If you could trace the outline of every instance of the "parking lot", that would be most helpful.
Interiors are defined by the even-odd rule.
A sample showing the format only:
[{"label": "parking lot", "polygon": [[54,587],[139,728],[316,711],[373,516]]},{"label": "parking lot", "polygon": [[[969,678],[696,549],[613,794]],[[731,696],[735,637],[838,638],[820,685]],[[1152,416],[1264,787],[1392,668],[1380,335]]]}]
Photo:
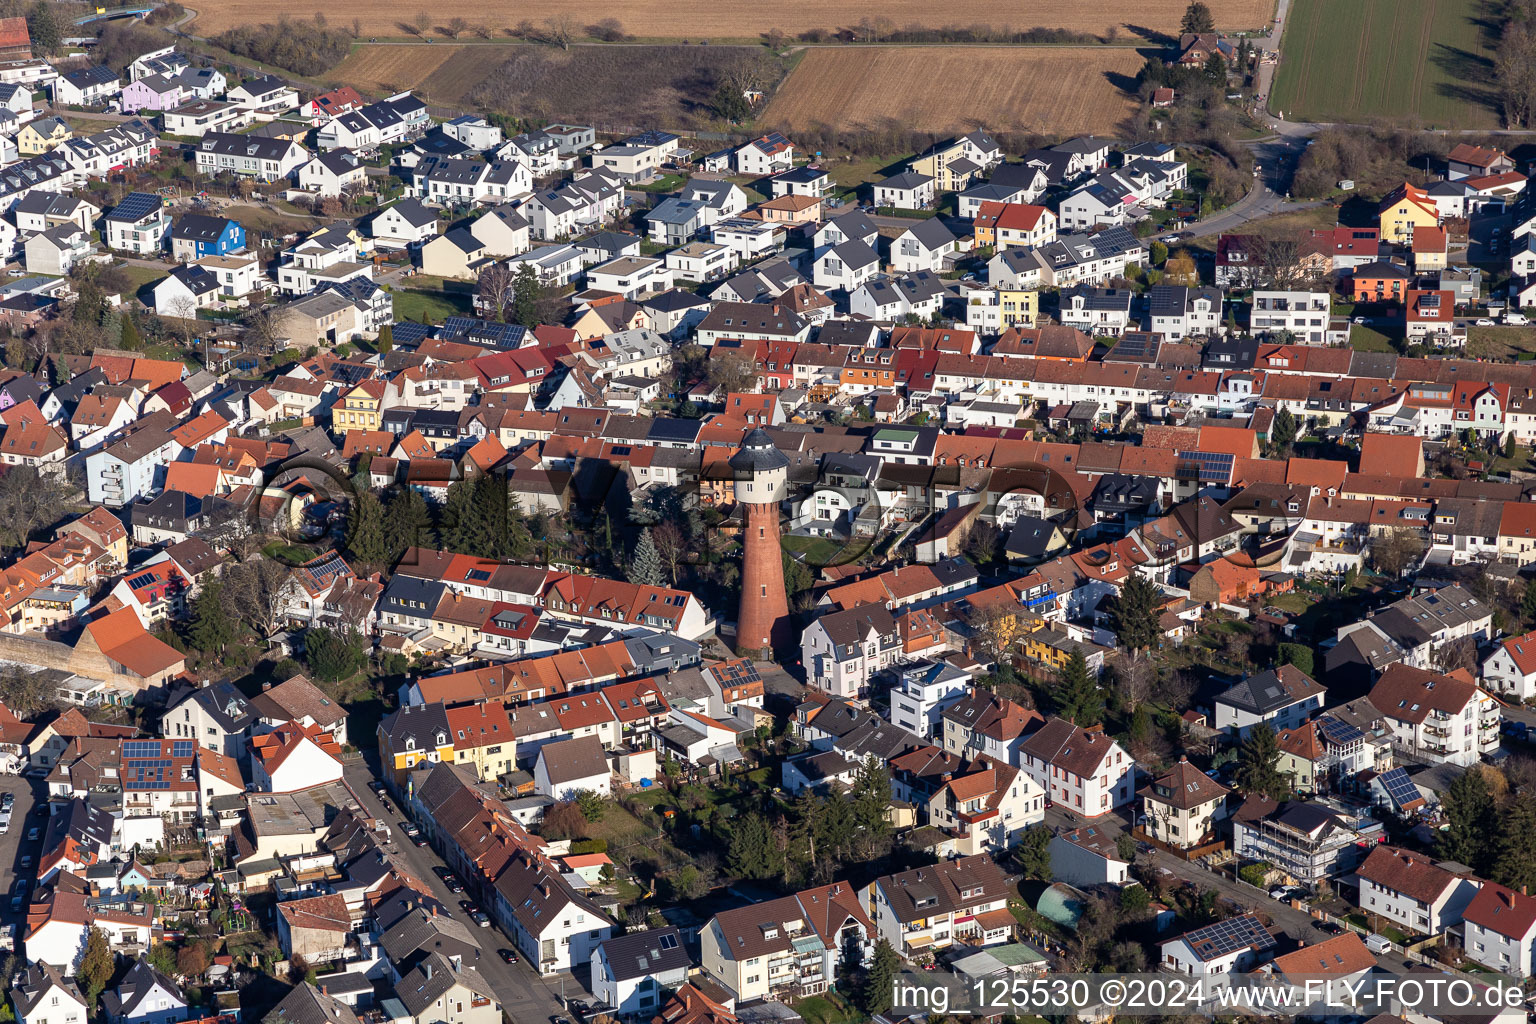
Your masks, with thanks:
[{"label": "parking lot", "polygon": [[[19,924],[25,917],[25,907],[20,911],[11,910],[11,900],[17,880],[25,877],[30,882],[36,878],[37,864],[46,818],[33,812],[40,803],[45,803],[45,787],[42,779],[31,779],[18,775],[0,775],[0,795],[11,794],[14,800],[9,828],[0,838],[0,885],[6,895],[0,901],[0,922]],[[38,829],[38,838],[30,841],[26,838],[33,828]],[[31,858],[24,867],[21,862],[23,857]]]}]

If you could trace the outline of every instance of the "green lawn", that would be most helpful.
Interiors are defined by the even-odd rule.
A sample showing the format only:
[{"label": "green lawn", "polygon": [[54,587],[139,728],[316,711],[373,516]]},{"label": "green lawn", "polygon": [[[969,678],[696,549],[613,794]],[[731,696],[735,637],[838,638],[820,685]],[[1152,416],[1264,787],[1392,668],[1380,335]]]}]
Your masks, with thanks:
[{"label": "green lawn", "polygon": [[681,175],[673,174],[664,174],[654,181],[645,184],[628,186],[634,190],[657,193],[668,193],[676,191],[682,187],[684,180]]},{"label": "green lawn", "polygon": [[1350,327],[1350,339],[1352,348],[1357,351],[1368,352],[1391,352],[1395,350],[1388,336],[1367,326],[1355,324]]},{"label": "green lawn", "polygon": [[467,293],[451,293],[413,289],[398,289],[394,291],[394,314],[397,322],[407,321],[441,323],[447,316],[473,313],[473,297]]},{"label": "green lawn", "polygon": [[1499,104],[1493,69],[1496,17],[1483,0],[1440,0],[1407,4],[1398,0],[1295,0],[1290,11],[1269,107],[1294,120],[1370,122],[1374,119],[1417,119],[1423,127],[1490,128],[1499,127]]},{"label": "green lawn", "polygon": [[783,548],[801,556],[806,565],[817,566],[834,564],[840,553],[861,550],[863,546],[852,543],[841,543],[827,538],[796,536],[784,536],[781,541]]},{"label": "green lawn", "polygon": [[1468,357],[1504,361],[1516,359],[1525,354],[1536,353],[1536,327],[1474,327],[1468,327],[1468,340],[1466,351]]},{"label": "green lawn", "polygon": [[169,276],[170,268],[148,267],[129,264],[125,264],[115,269],[131,282],[130,293],[138,297],[147,299],[149,287]]},{"label": "green lawn", "polygon": [[809,996],[791,1004],[792,1008],[809,1024],[840,1024],[863,1019],[864,1015],[860,1013],[834,992],[829,992],[825,995]]}]

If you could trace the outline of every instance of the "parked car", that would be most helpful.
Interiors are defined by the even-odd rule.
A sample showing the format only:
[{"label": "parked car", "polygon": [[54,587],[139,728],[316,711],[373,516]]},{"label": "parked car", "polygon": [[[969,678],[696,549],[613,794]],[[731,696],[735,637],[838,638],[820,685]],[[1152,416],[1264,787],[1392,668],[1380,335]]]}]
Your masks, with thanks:
[{"label": "parked car", "polygon": [[519,959],[516,953],[509,949],[500,949],[499,954],[505,963],[510,964],[517,964]]},{"label": "parked car", "polygon": [[1495,322],[1491,319],[1487,318],[1480,318],[1475,321],[1475,325],[1481,327],[1488,327],[1495,326]]},{"label": "parked car", "polygon": [[28,842],[37,842],[40,838],[40,827],[33,826],[28,832],[26,837]]},{"label": "parked car", "polygon": [[471,919],[478,927],[485,928],[489,927],[490,923],[489,917],[482,910],[475,910],[469,915]]}]

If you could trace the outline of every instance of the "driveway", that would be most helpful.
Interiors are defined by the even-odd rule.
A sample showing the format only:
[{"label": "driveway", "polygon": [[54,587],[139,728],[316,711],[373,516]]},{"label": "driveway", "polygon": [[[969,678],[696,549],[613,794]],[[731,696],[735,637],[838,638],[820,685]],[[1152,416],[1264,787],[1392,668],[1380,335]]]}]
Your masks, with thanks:
[{"label": "driveway", "polygon": [[[470,929],[477,932],[483,948],[483,955],[473,966],[487,979],[500,998],[504,1011],[515,1024],[545,1024],[566,1012],[556,996],[561,989],[561,978],[543,979],[523,960],[515,965],[504,964],[497,952],[501,948],[515,949],[515,943],[494,923],[489,928]],[[416,847],[400,832],[404,821],[398,813],[387,813],[368,785],[376,778],[365,762],[349,764],[344,771],[346,780],[369,813],[387,823],[398,850],[395,856],[405,863],[429,888],[451,915],[466,918],[457,903],[466,896],[451,894],[432,869],[446,865],[430,847]],[[570,976],[565,976],[564,991],[571,1000],[588,998],[586,990]],[[391,806],[398,810],[398,804],[391,800]]]}]

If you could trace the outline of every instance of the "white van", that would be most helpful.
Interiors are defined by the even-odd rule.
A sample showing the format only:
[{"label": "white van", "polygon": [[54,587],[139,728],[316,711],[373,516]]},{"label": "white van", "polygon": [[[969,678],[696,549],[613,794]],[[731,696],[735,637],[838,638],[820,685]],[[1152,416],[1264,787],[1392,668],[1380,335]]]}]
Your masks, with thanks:
[{"label": "white van", "polygon": [[1522,313],[1509,312],[1504,315],[1504,324],[1512,326],[1528,326],[1529,320]]},{"label": "white van", "polygon": [[1370,951],[1378,956],[1391,950],[1391,942],[1385,937],[1377,933],[1373,933],[1365,938],[1365,944]]}]

